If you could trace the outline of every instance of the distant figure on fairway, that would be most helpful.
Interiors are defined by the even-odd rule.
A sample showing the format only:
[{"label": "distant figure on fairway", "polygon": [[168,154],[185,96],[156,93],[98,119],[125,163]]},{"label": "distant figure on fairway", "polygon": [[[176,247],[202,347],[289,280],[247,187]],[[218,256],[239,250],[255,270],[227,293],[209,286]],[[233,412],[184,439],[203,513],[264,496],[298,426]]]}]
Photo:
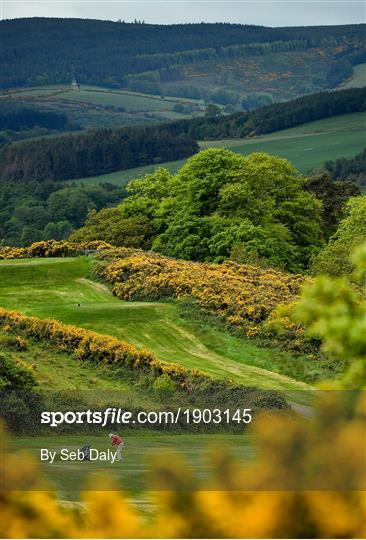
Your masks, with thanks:
[{"label": "distant figure on fairway", "polygon": [[116,457],[118,461],[122,461],[123,459],[121,453],[122,450],[124,445],[123,439],[119,436],[115,434],[111,433],[109,435],[111,445],[116,447]]},{"label": "distant figure on fairway", "polygon": [[81,448],[80,453],[81,451],[83,455],[82,459],[83,461],[85,460],[90,461],[90,450],[91,446],[90,444],[86,444]]}]

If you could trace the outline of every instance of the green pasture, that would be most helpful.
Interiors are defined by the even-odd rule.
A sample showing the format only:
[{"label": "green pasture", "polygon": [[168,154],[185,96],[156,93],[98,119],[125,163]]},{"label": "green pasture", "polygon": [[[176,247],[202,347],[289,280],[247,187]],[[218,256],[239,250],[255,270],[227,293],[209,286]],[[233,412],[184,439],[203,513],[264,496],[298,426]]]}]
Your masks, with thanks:
[{"label": "green pasture", "polygon": [[[178,103],[184,103],[188,105],[196,105],[200,102],[198,100],[170,97],[164,97],[125,90],[110,89],[85,85],[81,85],[79,90],[72,89],[70,85],[58,85],[54,86],[37,87],[11,91],[11,95],[15,98],[28,99],[35,99],[39,98],[50,102],[55,102],[64,100],[76,102],[76,104],[83,103],[94,105],[122,107],[128,112],[151,111],[149,112],[160,111],[172,112],[174,107]],[[177,114],[177,118],[182,118],[182,114]]]},{"label": "green pasture", "polygon": [[158,165],[154,164],[142,166],[130,169],[123,170],[99,176],[90,177],[69,181],[72,182],[81,182],[86,185],[102,182],[107,182],[118,185],[123,186],[127,184],[131,180],[144,175],[144,174],[151,173],[159,167],[167,167],[171,173],[177,172],[184,164],[186,160],[182,159],[171,162],[165,162]]},{"label": "green pasture", "polygon": [[[293,128],[280,131],[270,134],[249,139],[233,139],[206,141],[199,143],[202,149],[213,147],[218,148],[222,147],[244,155],[254,152],[265,152],[288,159],[304,174],[323,165],[326,160],[333,160],[342,157],[351,157],[361,151],[366,145],[365,129],[366,125],[366,113],[353,113],[307,123]],[[151,172],[158,167],[165,167],[174,173],[184,164],[185,160],[166,162],[157,165],[150,165],[90,178],[78,179],[86,183],[109,182],[124,186],[129,180]]]},{"label": "green pasture", "polygon": [[136,111],[144,111],[167,110],[173,109],[175,103],[156,97],[140,96],[142,95],[110,91],[92,90],[85,90],[81,89],[80,91],[74,90],[68,90],[63,93],[57,94],[57,98],[90,103],[96,105],[101,105],[105,106],[110,105],[118,107],[122,107],[131,112]]},{"label": "green pasture", "polygon": [[188,368],[197,368],[215,377],[226,378],[245,384],[288,392],[311,388],[302,381],[313,380],[313,376],[318,374],[319,366],[275,349],[258,347],[253,341],[232,335],[224,329],[203,320],[182,316],[180,307],[177,303],[159,302],[123,302],[114,297],[104,285],[87,279],[92,259],[84,257],[74,258],[65,258],[0,261],[1,306],[44,318],[51,318],[113,336],[150,350],[162,361],[178,363]]}]

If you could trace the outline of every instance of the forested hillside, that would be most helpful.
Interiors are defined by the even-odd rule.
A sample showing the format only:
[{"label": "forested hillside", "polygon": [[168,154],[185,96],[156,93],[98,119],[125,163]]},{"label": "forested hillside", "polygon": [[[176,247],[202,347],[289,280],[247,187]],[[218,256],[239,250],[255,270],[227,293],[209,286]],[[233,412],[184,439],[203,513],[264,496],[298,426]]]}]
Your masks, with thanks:
[{"label": "forested hillside", "polygon": [[[122,169],[129,169],[132,179],[148,171],[130,167],[147,166],[152,171],[161,165],[165,167],[174,160],[191,156],[199,150],[196,139],[202,140],[248,137],[247,143],[253,142],[250,136],[316,119],[365,110],[366,89],[352,89],[340,91],[320,93],[283,104],[275,104],[247,113],[224,115],[212,105],[204,117],[146,128],[104,129],[38,139],[6,145],[0,152],[0,236],[3,244],[26,245],[34,241],[66,238],[77,228],[87,225],[80,233],[84,239],[103,239],[113,244],[146,248],[159,241],[164,252],[181,257],[201,257],[212,260],[228,257],[238,238],[247,242],[252,235],[250,251],[254,251],[277,265],[289,264],[288,268],[300,268],[307,264],[307,257],[300,262],[292,245],[290,254],[286,255],[289,244],[286,235],[282,238],[282,247],[274,248],[273,233],[277,239],[280,229],[270,230],[268,222],[260,232],[262,237],[257,247],[253,238],[258,233],[259,217],[253,218],[257,230],[234,232],[233,223],[221,224],[211,216],[199,222],[192,206],[189,221],[185,223],[186,217],[170,230],[168,239],[160,215],[159,226],[155,231],[155,220],[146,219],[145,211],[152,212],[156,202],[140,208],[123,220],[115,207],[126,195]],[[335,231],[344,201],[360,192],[353,183],[338,184],[330,183],[325,177],[321,180],[314,178],[305,189],[314,193],[324,206],[323,222],[321,235],[327,239]],[[343,180],[344,160],[341,165],[326,164],[333,178]],[[360,180],[365,171],[361,155],[349,162],[358,170],[355,180]],[[122,180],[117,187],[99,174],[117,171]],[[96,176],[95,185],[86,180],[85,185],[67,183],[63,181]],[[186,231],[196,237],[196,250],[186,241],[180,242]],[[221,141],[200,143],[202,147],[224,145]],[[169,189],[170,177],[167,173],[160,178],[167,183],[164,189]],[[334,139],[336,144],[345,144],[340,132]],[[303,140],[298,138],[298,155],[302,150]],[[228,236],[220,238],[220,228],[228,232]],[[176,171],[184,162],[174,162]],[[276,149],[262,149],[276,155]],[[235,257],[244,257],[237,251]],[[215,239],[207,243],[212,234]],[[288,146],[291,139],[284,139]]]},{"label": "forested hillside", "polygon": [[96,175],[146,164],[178,159],[189,156],[198,151],[198,146],[195,140],[185,135],[172,135],[163,127],[107,129],[96,130],[85,133],[23,142],[6,146],[0,152],[0,176],[3,181],[64,180]]},{"label": "forested hillside", "polygon": [[366,147],[363,151],[351,158],[340,158],[334,161],[326,161],[324,168],[330,174],[333,179],[347,180],[353,181],[363,188],[366,188]]},{"label": "forested hillside", "polygon": [[141,165],[177,160],[189,156],[198,151],[197,140],[233,138],[264,134],[320,119],[350,113],[364,111],[366,107],[366,88],[360,88],[315,94],[281,104],[275,104],[247,113],[238,113],[223,116],[217,107],[208,107],[204,117],[167,123],[155,127],[108,129],[92,130],[84,133],[23,142],[4,146],[0,153],[0,181],[56,180],[65,180],[100,175],[115,171],[137,167]]},{"label": "forested hillside", "polygon": [[361,88],[319,93],[306,96],[284,103],[274,104],[254,110],[249,113],[235,113],[231,115],[223,116],[217,108],[211,108],[211,114],[206,113],[205,117],[171,123],[168,128],[172,133],[187,134],[197,139],[220,139],[236,137],[244,137],[250,135],[258,135],[280,130],[316,120],[348,113],[366,111],[366,88]]},{"label": "forested hillside", "polygon": [[335,86],[352,75],[352,65],[364,62],[364,25],[353,25],[318,27],[269,28],[249,25],[219,24],[155,25],[72,19],[33,19],[3,20],[0,24],[0,48],[1,66],[0,87],[5,88],[63,83],[69,83],[75,77],[79,82],[114,88],[122,87],[153,94],[179,95],[191,98],[201,98],[229,106],[256,105],[276,101]]}]

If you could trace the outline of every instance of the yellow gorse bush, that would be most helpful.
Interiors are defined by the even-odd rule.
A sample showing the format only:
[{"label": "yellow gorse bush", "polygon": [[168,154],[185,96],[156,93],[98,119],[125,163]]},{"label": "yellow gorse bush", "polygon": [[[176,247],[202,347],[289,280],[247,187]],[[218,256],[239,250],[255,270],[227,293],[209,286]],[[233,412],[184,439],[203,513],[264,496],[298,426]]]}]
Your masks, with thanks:
[{"label": "yellow gorse bush", "polygon": [[42,341],[47,346],[51,346],[72,354],[79,360],[125,368],[134,372],[151,375],[154,380],[166,374],[173,382],[176,389],[195,398],[199,395],[201,400],[215,392],[216,400],[221,392],[240,391],[254,408],[268,409],[278,409],[288,408],[286,401],[280,393],[275,391],[267,391],[248,386],[238,385],[229,380],[215,379],[197,369],[187,369],[175,363],[165,363],[156,358],[150,351],[138,348],[117,338],[56,321],[27,316],[19,312],[8,310],[0,307],[0,329],[5,333],[16,333],[18,338],[26,337],[30,340]]},{"label": "yellow gorse bush", "polygon": [[54,257],[73,256],[81,254],[86,250],[105,250],[114,248],[111,245],[103,241],[93,241],[81,243],[77,243],[65,241],[60,241],[50,240],[48,241],[42,241],[34,243],[28,247],[12,247],[8,246],[0,247],[0,259],[15,259],[37,257]]},{"label": "yellow gorse bush", "polygon": [[110,284],[115,295],[125,300],[132,300],[144,297],[152,299],[163,298],[174,298],[178,299],[191,298],[206,312],[213,314],[232,326],[242,329],[247,336],[257,335],[270,315],[278,305],[292,302],[298,297],[299,289],[304,281],[303,276],[287,274],[279,271],[231,262],[220,264],[199,263],[172,259],[153,253],[121,248],[107,254],[107,258],[111,258],[113,253],[114,260],[105,266],[101,265],[97,271],[98,275]]}]

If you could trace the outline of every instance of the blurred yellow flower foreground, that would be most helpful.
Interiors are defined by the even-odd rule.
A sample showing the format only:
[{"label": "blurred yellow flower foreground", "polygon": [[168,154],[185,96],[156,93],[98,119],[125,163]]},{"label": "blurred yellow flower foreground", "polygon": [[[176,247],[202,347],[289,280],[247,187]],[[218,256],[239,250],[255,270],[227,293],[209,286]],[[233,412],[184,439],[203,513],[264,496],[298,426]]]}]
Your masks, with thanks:
[{"label": "blurred yellow flower foreground", "polygon": [[[59,503],[52,492],[37,491],[42,478],[38,465],[8,452],[6,436],[2,437],[0,478],[4,486],[11,486],[13,491],[2,491],[0,497],[0,538],[143,538],[147,537],[158,538],[261,538],[265,537],[284,538],[361,538],[365,537],[366,493],[362,489],[366,482],[364,433],[365,429],[366,407],[363,393],[355,394],[326,392],[310,420],[286,415],[259,418],[254,422],[253,433],[258,446],[257,458],[244,469],[225,452],[211,455],[215,476],[209,483],[202,484],[199,491],[183,491],[190,473],[180,464],[157,464],[155,474],[163,483],[165,491],[147,493],[155,506],[155,511],[149,516],[143,515],[129,502],[126,494],[110,490],[110,485],[98,484],[99,491],[82,492],[80,500],[83,504],[66,506]],[[305,491],[297,490],[296,484],[306,478]],[[338,490],[328,491],[331,481]]]}]

